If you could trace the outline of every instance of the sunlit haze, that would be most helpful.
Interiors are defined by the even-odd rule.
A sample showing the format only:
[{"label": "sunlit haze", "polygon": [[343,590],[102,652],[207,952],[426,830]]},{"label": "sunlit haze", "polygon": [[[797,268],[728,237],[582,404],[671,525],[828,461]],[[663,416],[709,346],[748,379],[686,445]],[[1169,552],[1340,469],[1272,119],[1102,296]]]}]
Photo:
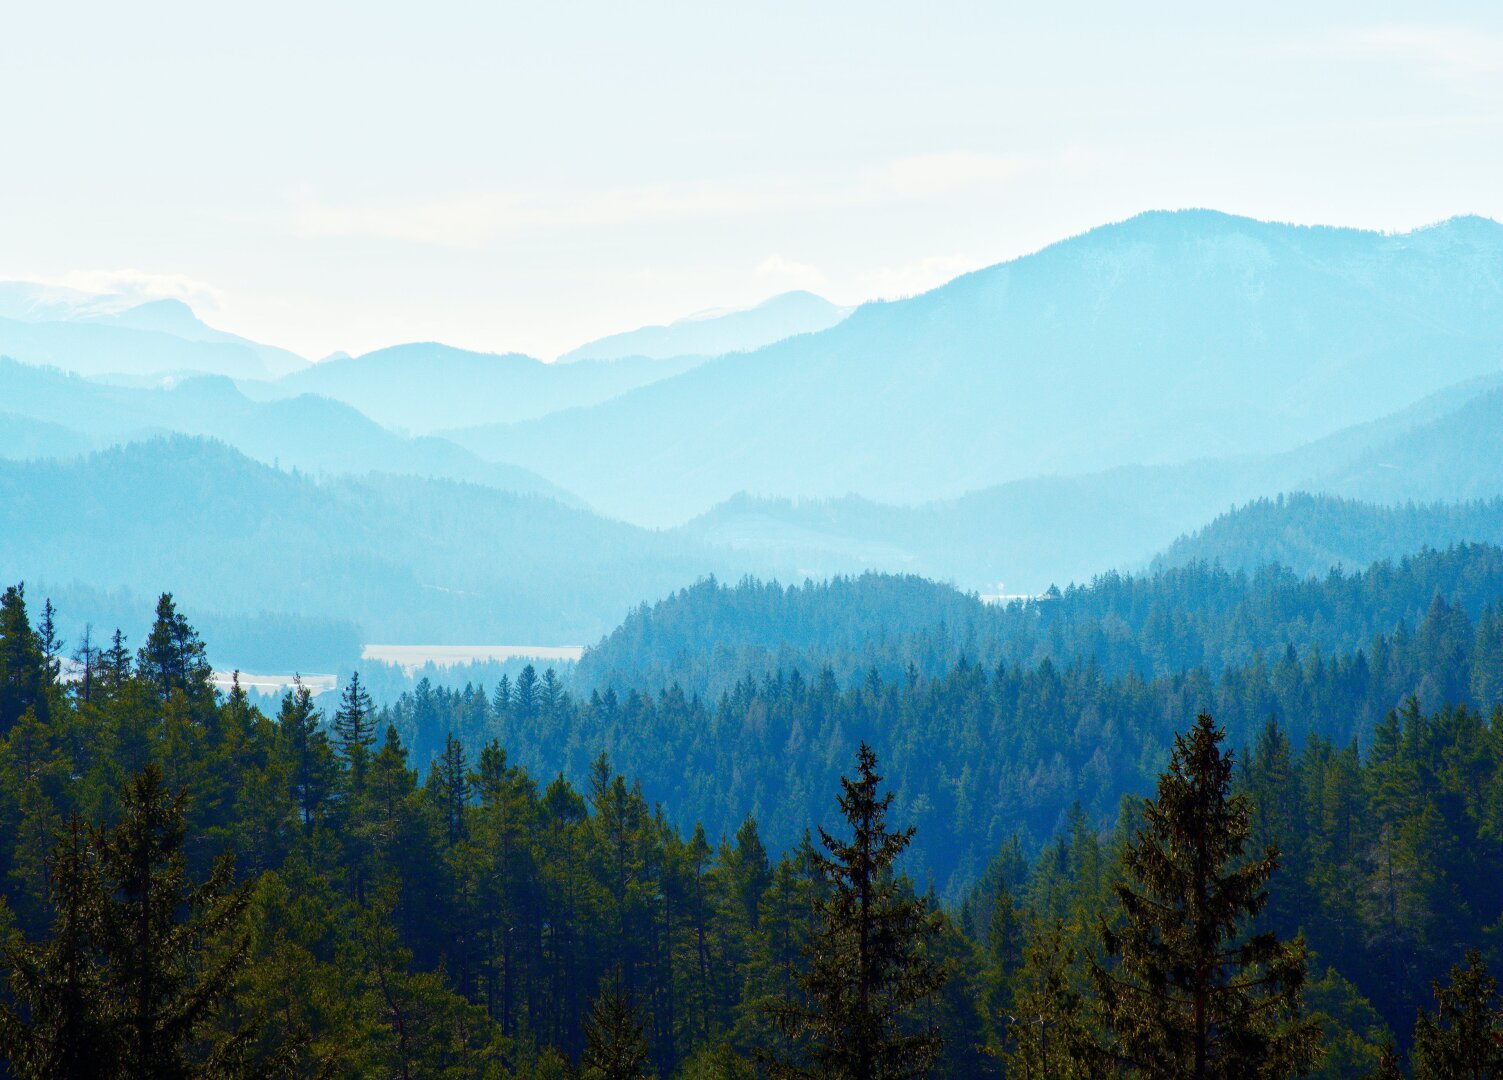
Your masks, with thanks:
[{"label": "sunlit haze", "polygon": [[0,43],[0,96],[6,103],[0,191],[0,276],[187,299],[211,324],[314,357],[422,339],[551,357],[591,338],[712,308],[748,306],[783,290],[810,289],[840,304],[923,291],[956,275],[1145,209],[1203,206],[1274,220],[1403,229],[1465,212],[1503,218],[1503,9],[1489,4],[1356,3],[1243,6],[1226,15],[1185,3],[1141,23],[1139,8],[1114,4],[423,4],[347,5],[271,2],[236,9],[200,4],[14,4]]}]

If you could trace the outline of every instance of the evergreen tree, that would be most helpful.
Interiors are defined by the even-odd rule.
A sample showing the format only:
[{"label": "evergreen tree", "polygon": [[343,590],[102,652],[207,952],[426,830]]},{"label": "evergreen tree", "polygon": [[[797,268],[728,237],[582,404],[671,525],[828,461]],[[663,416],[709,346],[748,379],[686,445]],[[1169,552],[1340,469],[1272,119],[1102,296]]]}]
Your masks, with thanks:
[{"label": "evergreen tree", "polygon": [[170,698],[173,692],[180,690],[192,697],[207,693],[212,672],[207,660],[205,646],[194,629],[177,609],[171,593],[162,593],[158,601],[154,625],[137,657],[138,672],[153,688],[161,701]]},{"label": "evergreen tree", "polygon": [[64,644],[58,633],[56,625],[56,611],[49,597],[44,599],[43,611],[37,627],[37,641],[43,656],[44,664],[43,672],[45,685],[49,688],[56,686],[61,676],[61,653]]},{"label": "evergreen tree", "polygon": [[585,1027],[585,1048],[581,1059],[582,1075],[587,1080],[635,1080],[650,1075],[647,1066],[650,1055],[641,1021],[616,979],[608,982],[594,1002]]},{"label": "evergreen tree", "polygon": [[122,632],[117,628],[113,633],[110,647],[101,654],[101,679],[106,694],[112,696],[120,691],[132,676],[133,672],[132,659]]},{"label": "evergreen tree", "polygon": [[281,754],[286,764],[289,789],[305,830],[310,832],[318,822],[326,803],[337,785],[338,767],[326,735],[321,726],[311,693],[298,678],[283,697],[278,715],[277,732]]},{"label": "evergreen tree", "polygon": [[122,1052],[119,1008],[107,998],[96,958],[105,902],[105,892],[96,854],[85,826],[75,817],[52,857],[53,918],[51,938],[36,944],[13,942],[7,950],[13,1008],[0,1008],[0,1054],[18,1080],[49,1080],[56,1077],[84,1080],[111,1077]]},{"label": "evergreen tree", "polygon": [[106,990],[120,1011],[120,1075],[135,1080],[159,1080],[229,1072],[238,1059],[249,1033],[218,1040],[205,1052],[207,1063],[196,1067],[190,1054],[194,1044],[210,1035],[214,1011],[227,1000],[235,974],[246,961],[246,948],[238,927],[248,899],[247,887],[233,887],[233,864],[228,856],[220,860],[208,880],[195,886],[189,879],[185,851],[185,794],[169,795],[163,788],[159,771],[154,764],[131,780],[121,795],[121,821],[100,846],[100,861],[108,892],[101,920]]},{"label": "evergreen tree", "polygon": [[1075,984],[1073,969],[1077,958],[1062,922],[1056,921],[1046,929],[1037,926],[1026,947],[1014,1002],[1004,1018],[1006,1075],[1012,1080],[1084,1080],[1095,1075],[1092,1036],[1086,1013],[1085,999]]},{"label": "evergreen tree", "polygon": [[1478,951],[1471,950],[1463,963],[1452,967],[1449,985],[1433,984],[1437,1010],[1433,1013],[1422,1011],[1417,1017],[1412,1058],[1415,1080],[1500,1080],[1503,1076],[1503,1011],[1498,998],[1496,980],[1489,973]]},{"label": "evergreen tree", "polygon": [[819,925],[809,953],[809,969],[798,978],[805,999],[785,999],[773,1009],[778,1026],[800,1051],[799,1059],[772,1062],[774,1075],[788,1077],[818,1076],[851,1080],[882,1080],[923,1075],[940,1052],[939,1033],[921,1027],[914,1015],[917,1007],[933,1000],[944,984],[944,973],[927,952],[939,932],[938,916],[894,872],[894,863],[909,844],[915,830],[890,831],[886,822],[893,794],[880,795],[876,755],[864,742],[857,753],[857,779],[842,778],[839,806],[853,834],[846,842],[819,830],[824,851],[815,853],[815,867],[829,889],[819,908]]},{"label": "evergreen tree", "polygon": [[1115,965],[1091,964],[1109,1060],[1133,1075],[1149,1078],[1295,1077],[1319,1059],[1319,1025],[1300,1014],[1306,957],[1303,941],[1283,942],[1271,933],[1248,935],[1243,926],[1259,914],[1268,900],[1265,886],[1279,864],[1277,850],[1270,848],[1259,858],[1245,859],[1249,812],[1247,796],[1230,794],[1234,758],[1219,748],[1224,735],[1204,713],[1189,734],[1177,736],[1168,770],[1160,777],[1156,797],[1143,807],[1144,824],[1123,853],[1125,880],[1116,886],[1121,924],[1099,923],[1104,949]]},{"label": "evergreen tree", "polygon": [[33,710],[39,720],[45,723],[48,717],[48,702],[45,694],[47,662],[42,650],[41,643],[28,618],[25,602],[24,585],[6,587],[0,598],[0,736],[6,735],[23,713]]},{"label": "evergreen tree", "polygon": [[376,741],[375,710],[371,697],[361,682],[358,672],[353,672],[344,690],[334,718],[334,729],[340,752],[349,767],[358,788],[363,781],[371,750]]}]

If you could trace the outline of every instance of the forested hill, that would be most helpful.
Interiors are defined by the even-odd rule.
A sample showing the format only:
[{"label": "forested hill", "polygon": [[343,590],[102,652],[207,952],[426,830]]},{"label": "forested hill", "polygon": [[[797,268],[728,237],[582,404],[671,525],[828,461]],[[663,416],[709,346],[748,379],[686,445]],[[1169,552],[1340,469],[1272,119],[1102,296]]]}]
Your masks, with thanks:
[{"label": "forested hill", "polygon": [[1374,635],[1420,624],[1437,595],[1474,619],[1503,596],[1503,549],[1470,543],[1381,562],[1359,571],[1306,576],[1272,565],[1247,573],[1197,561],[1140,575],[1108,574],[1031,602],[997,606],[923,578],[874,574],[787,587],[747,579],[731,587],[709,578],[652,606],[642,605],[579,662],[575,683],[586,689],[679,686],[686,694],[716,697],[741,679],[797,669],[808,675],[829,667],[838,685],[847,687],[873,669],[885,679],[944,671],[962,659],[981,664],[1090,663],[1106,675],[1164,675],[1202,666],[1212,673],[1293,647],[1297,653],[1353,651],[1368,646]]},{"label": "forested hill", "polygon": [[1154,560],[1157,568],[1204,561],[1241,571],[1271,564],[1285,566],[1300,574],[1325,574],[1332,566],[1361,567],[1380,560],[1399,558],[1447,536],[1492,544],[1503,543],[1503,498],[1467,502],[1382,505],[1322,494],[1295,493],[1255,500],[1222,515],[1190,535],[1181,537]]},{"label": "forested hill", "polygon": [[[139,595],[153,596],[171,583],[190,610],[238,614],[276,612],[353,622],[368,641],[463,643],[572,644],[592,640],[612,626],[645,594],[662,595],[709,572],[724,571],[711,548],[609,520],[546,498],[433,479],[378,475],[320,480],[257,463],[219,442],[176,437],[133,444],[74,461],[0,462],[0,573],[35,584],[79,582],[103,590],[125,588]],[[284,661],[297,671],[308,661],[292,655]]]},{"label": "forested hill", "polygon": [[600,752],[641,781],[647,796],[728,836],[748,813],[756,816],[771,844],[794,845],[809,823],[828,824],[828,809],[818,795],[837,781],[842,763],[861,739],[878,749],[896,793],[896,808],[923,827],[913,866],[951,897],[979,873],[989,849],[1013,834],[1040,843],[1077,803],[1097,825],[1109,821],[1124,794],[1143,791],[1167,756],[1170,734],[1182,716],[1209,710],[1225,723],[1235,746],[1250,740],[1270,716],[1285,724],[1298,745],[1316,737],[1365,745],[1381,718],[1414,696],[1426,710],[1459,703],[1488,709],[1503,702],[1503,621],[1493,605],[1477,619],[1436,596],[1416,624],[1366,642],[1361,650],[1299,654],[1291,647],[1216,671],[1202,665],[1155,676],[1108,675],[1095,663],[980,664],[961,660],[937,670],[886,677],[875,671],[849,685],[817,666],[748,677],[713,700],[684,693],[677,685],[645,684],[619,691],[572,694],[547,674],[457,691],[421,686],[385,713],[424,766],[452,731],[471,747],[494,735],[531,771],[583,778]]}]

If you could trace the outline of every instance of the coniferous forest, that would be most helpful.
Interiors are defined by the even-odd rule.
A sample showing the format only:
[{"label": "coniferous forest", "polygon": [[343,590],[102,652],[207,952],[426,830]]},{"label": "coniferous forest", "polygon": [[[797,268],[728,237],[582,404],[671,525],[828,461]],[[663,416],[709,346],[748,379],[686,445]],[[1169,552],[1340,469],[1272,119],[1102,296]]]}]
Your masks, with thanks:
[{"label": "coniferous forest", "polygon": [[[550,674],[378,708],[355,676],[326,715],[300,687],[268,715],[238,688],[215,692],[199,634],[164,594],[147,640],[64,651],[53,610],[12,586],[0,606],[0,852],[6,973],[0,1040],[10,1076],[821,1076],[1494,1076],[1503,1065],[1503,1015],[1493,973],[1503,970],[1503,711],[1481,712],[1497,630],[1438,600],[1419,628],[1379,640],[1375,655],[1256,663],[1199,681],[1016,664],[991,671],[962,660],[942,674],[834,685],[834,675],[779,675],[738,686],[711,709],[671,689],[574,699]],[[667,784],[643,754],[597,752],[575,768],[592,737],[630,729],[643,749],[682,737],[673,724],[721,730],[731,712],[805,730],[821,766],[790,778],[780,741],[701,765],[727,782],[675,788],[678,803],[649,793]],[[731,819],[736,775],[761,771],[810,790],[763,803],[770,814]],[[941,778],[949,753],[969,760],[943,806],[915,787],[916,755]],[[1079,771],[1068,784],[1022,786],[1008,763],[1054,758]],[[1448,703],[1381,708],[1384,697],[1421,669]],[[1119,724],[1108,772],[1088,768],[1110,722]]]}]

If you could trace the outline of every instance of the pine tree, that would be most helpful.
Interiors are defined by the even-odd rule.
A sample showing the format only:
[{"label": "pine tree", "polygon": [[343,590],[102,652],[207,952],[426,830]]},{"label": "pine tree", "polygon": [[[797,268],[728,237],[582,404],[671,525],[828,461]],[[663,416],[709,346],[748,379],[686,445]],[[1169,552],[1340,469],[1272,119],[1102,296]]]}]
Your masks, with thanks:
[{"label": "pine tree", "polygon": [[830,889],[819,907],[819,926],[809,952],[809,969],[798,978],[805,999],[786,998],[773,1008],[774,1019],[791,1044],[800,1048],[800,1059],[770,1062],[774,1076],[883,1080],[924,1075],[942,1047],[938,1033],[922,1028],[914,1015],[918,1006],[932,1002],[944,984],[945,973],[930,957],[929,948],[939,933],[939,916],[894,873],[894,863],[911,842],[914,830],[889,831],[886,819],[893,795],[880,795],[876,755],[864,742],[857,753],[857,779],[842,778],[839,806],[853,833],[848,842],[819,830],[824,851],[815,853],[815,867]]},{"label": "pine tree", "polygon": [[37,944],[14,942],[6,952],[13,1008],[0,1008],[0,1055],[18,1080],[49,1080],[57,1076],[76,1080],[101,1080],[114,1075],[115,1063],[121,1057],[119,1011],[106,996],[95,952],[98,947],[106,893],[89,830],[75,817],[51,858],[53,917],[50,938]]},{"label": "pine tree", "polygon": [[1084,997],[1074,984],[1075,951],[1068,941],[1064,924],[1056,920],[1047,929],[1036,926],[1026,947],[1014,1001],[1004,1020],[1006,1075],[1012,1080],[1082,1080],[1095,1075],[1090,1028],[1087,1021]]},{"label": "pine tree", "polygon": [[372,699],[362,684],[358,672],[354,672],[347,684],[334,717],[334,729],[340,752],[350,769],[353,783],[357,790],[362,786],[372,747],[376,741],[376,724]]},{"label": "pine tree", "polygon": [[45,692],[47,663],[38,636],[30,624],[25,605],[24,584],[7,587],[0,597],[0,736],[7,734],[22,714],[33,709],[38,720],[46,724],[48,717],[48,704]]},{"label": "pine tree", "polygon": [[49,688],[57,686],[61,673],[61,654],[64,643],[58,633],[56,625],[56,611],[49,597],[44,599],[43,611],[37,627],[37,641],[43,656],[44,664],[43,672],[45,685]]},{"label": "pine tree", "polygon": [[1433,986],[1437,1006],[1434,1014],[1422,1011],[1417,1018],[1412,1056],[1415,1080],[1498,1080],[1503,1077],[1503,1011],[1498,998],[1496,981],[1489,973],[1477,950],[1468,951],[1464,964],[1452,966],[1449,985],[1443,986],[1437,981]]},{"label": "pine tree", "polygon": [[94,643],[92,625],[86,623],[80,637],[79,644],[72,657],[77,667],[76,689],[79,700],[87,705],[92,699],[95,680],[98,678],[102,652]]},{"label": "pine tree", "polygon": [[106,696],[112,697],[120,692],[133,674],[132,657],[126,645],[126,639],[118,627],[113,633],[110,647],[101,654],[100,679]]},{"label": "pine tree", "polygon": [[581,1060],[581,1074],[587,1080],[633,1080],[650,1075],[647,1068],[649,1053],[642,1022],[621,988],[618,979],[608,983],[594,1001],[585,1029],[586,1044]]},{"label": "pine tree", "polygon": [[154,625],[137,657],[137,671],[153,688],[160,699],[165,701],[175,691],[182,691],[192,697],[205,694],[209,691],[211,670],[207,660],[205,646],[194,629],[177,609],[171,593],[162,593],[158,601]]},{"label": "pine tree", "polygon": [[[121,795],[121,821],[100,846],[100,858],[109,896],[101,920],[106,989],[120,1010],[120,1075],[135,1080],[168,1080],[200,1074],[187,1053],[191,1044],[206,1035],[215,1010],[228,999],[234,976],[246,961],[246,946],[237,929],[248,900],[248,888],[233,886],[233,862],[222,858],[207,881],[195,886],[189,879],[185,854],[185,794],[168,795],[154,764],[132,779]],[[209,1054],[208,1076],[227,1070],[237,1058],[248,1033],[218,1041]]]},{"label": "pine tree", "polygon": [[1123,852],[1124,881],[1114,887],[1122,914],[1119,927],[1099,920],[1104,951],[1119,962],[1109,967],[1093,960],[1092,972],[1109,1059],[1138,1077],[1201,1080],[1254,1076],[1271,1078],[1297,1075],[1320,1058],[1318,1023],[1300,1015],[1306,956],[1302,939],[1284,943],[1270,933],[1247,936],[1243,925],[1261,913],[1267,900],[1265,886],[1278,865],[1277,849],[1268,849],[1261,858],[1244,859],[1249,813],[1247,797],[1230,795],[1234,758],[1219,747],[1224,735],[1204,713],[1189,734],[1177,736],[1168,770],[1160,776],[1156,798],[1144,804],[1142,828]]},{"label": "pine tree", "polygon": [[338,767],[325,733],[319,723],[319,714],[314,706],[311,691],[297,678],[293,688],[287,691],[282,700],[277,723],[278,745],[287,770],[287,779],[293,801],[299,811],[305,831],[312,832],[338,780]]}]

